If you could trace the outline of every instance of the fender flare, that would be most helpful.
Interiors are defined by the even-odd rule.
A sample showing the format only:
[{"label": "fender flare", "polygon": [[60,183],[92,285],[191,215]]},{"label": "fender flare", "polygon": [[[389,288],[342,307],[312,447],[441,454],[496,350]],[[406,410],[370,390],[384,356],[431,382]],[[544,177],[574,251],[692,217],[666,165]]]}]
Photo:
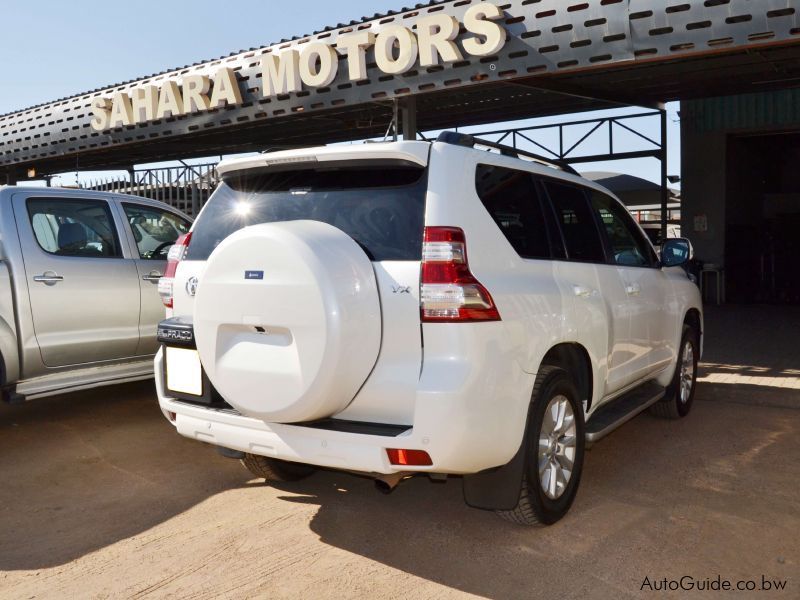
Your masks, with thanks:
[{"label": "fender flare", "polygon": [[4,319],[0,319],[0,386],[6,386],[11,383],[15,383],[19,380],[20,374],[20,366],[16,330],[10,326]]}]

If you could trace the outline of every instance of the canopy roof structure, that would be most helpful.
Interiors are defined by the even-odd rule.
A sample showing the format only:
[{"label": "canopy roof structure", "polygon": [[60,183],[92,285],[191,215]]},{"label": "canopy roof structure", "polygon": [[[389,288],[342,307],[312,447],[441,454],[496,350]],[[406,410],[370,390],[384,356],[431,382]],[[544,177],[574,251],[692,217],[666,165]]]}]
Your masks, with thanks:
[{"label": "canopy roof structure", "polygon": [[[615,194],[627,207],[659,207],[661,203],[662,187],[658,184],[633,175],[607,172],[585,172],[581,175],[603,186]],[[680,205],[680,191],[675,189],[669,189],[669,203]]]},{"label": "canopy roof structure", "polygon": [[[800,0],[494,0],[500,15],[495,19],[479,0],[450,0],[419,5],[331,27],[320,32],[131,81],[0,116],[0,173],[17,180],[31,167],[40,175],[79,169],[128,168],[137,163],[328,143],[383,135],[399,108],[416,107],[405,126],[422,131],[629,105],[652,106],[668,101],[785,88],[800,84]],[[99,128],[91,126],[99,106],[110,112],[120,96],[130,99],[140,89],[150,86],[162,95],[151,97],[153,114],[170,82],[181,86],[188,111],[165,111],[160,118],[129,120]],[[438,14],[448,17],[456,24],[451,41],[457,60],[440,58],[423,67],[421,23],[426,30]],[[266,93],[263,57],[275,57],[275,65],[295,51],[308,77],[293,88]],[[467,52],[468,47],[488,49],[487,29],[468,25],[477,12],[503,29],[506,40],[497,51],[487,55]],[[365,45],[362,77],[353,77],[348,54],[337,44],[358,33],[372,34]],[[208,106],[208,81],[222,68],[233,78],[239,94],[229,91],[229,101]],[[420,46],[420,59],[392,73],[380,68],[376,49],[381,43],[394,68],[403,60],[403,40]],[[309,58],[302,51],[311,45],[318,49],[332,46],[331,81],[323,80],[326,52],[319,50]],[[201,88],[194,104],[187,101],[187,81],[195,77]],[[123,102],[115,114],[126,116]],[[399,29],[410,30],[411,39]]]}]

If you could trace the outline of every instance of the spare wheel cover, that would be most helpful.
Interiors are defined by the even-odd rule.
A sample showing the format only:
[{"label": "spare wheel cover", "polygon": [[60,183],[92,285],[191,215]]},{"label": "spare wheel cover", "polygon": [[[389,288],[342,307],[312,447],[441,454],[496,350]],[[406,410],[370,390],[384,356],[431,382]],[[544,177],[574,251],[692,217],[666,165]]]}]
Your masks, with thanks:
[{"label": "spare wheel cover", "polygon": [[195,337],[201,361],[210,381],[225,400],[243,414],[271,422],[304,422],[328,417],[344,409],[358,392],[377,361],[381,339],[381,316],[377,286],[371,262],[357,243],[341,230],[317,221],[293,221],[245,227],[227,238],[211,253],[197,290],[194,319]]}]

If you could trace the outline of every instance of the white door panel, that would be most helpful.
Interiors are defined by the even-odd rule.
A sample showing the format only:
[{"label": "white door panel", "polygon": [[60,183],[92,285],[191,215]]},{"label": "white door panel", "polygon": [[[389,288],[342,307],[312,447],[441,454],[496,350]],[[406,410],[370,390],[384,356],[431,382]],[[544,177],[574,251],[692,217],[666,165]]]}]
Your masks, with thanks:
[{"label": "white door panel", "polygon": [[629,299],[629,308],[631,319],[630,347],[634,355],[631,366],[631,373],[635,379],[642,379],[659,366],[658,363],[664,360],[663,353],[667,345],[665,326],[667,316],[664,309],[664,303],[667,296],[663,279],[660,270],[651,268],[619,267],[618,269]]},{"label": "white door panel", "polygon": [[622,283],[613,267],[588,263],[557,261],[556,266],[557,277],[571,307],[572,315],[570,337],[585,346],[598,370],[599,399],[624,387],[631,379],[630,370],[631,351],[629,347],[630,327],[630,317],[627,299]]}]

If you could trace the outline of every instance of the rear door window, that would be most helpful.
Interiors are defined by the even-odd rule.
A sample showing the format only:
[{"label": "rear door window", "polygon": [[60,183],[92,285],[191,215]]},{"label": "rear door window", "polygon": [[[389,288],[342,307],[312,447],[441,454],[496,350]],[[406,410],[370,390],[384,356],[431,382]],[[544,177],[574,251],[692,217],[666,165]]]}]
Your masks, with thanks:
[{"label": "rear door window", "polygon": [[393,163],[382,165],[335,167],[282,171],[244,172],[227,177],[214,193],[196,221],[187,255],[188,260],[205,260],[222,240],[241,228],[258,224],[300,220],[320,221],[337,227],[354,239],[372,260],[420,260],[424,222],[425,195],[427,186],[426,171],[423,167]]},{"label": "rear door window", "polygon": [[547,179],[544,184],[556,214],[556,219],[564,240],[569,260],[602,263],[606,262],[602,239],[585,191],[580,187]]},{"label": "rear door window", "polygon": [[523,258],[551,258],[546,225],[537,186],[531,173],[492,165],[478,164],[476,171],[476,190],[484,206],[517,253]]}]

